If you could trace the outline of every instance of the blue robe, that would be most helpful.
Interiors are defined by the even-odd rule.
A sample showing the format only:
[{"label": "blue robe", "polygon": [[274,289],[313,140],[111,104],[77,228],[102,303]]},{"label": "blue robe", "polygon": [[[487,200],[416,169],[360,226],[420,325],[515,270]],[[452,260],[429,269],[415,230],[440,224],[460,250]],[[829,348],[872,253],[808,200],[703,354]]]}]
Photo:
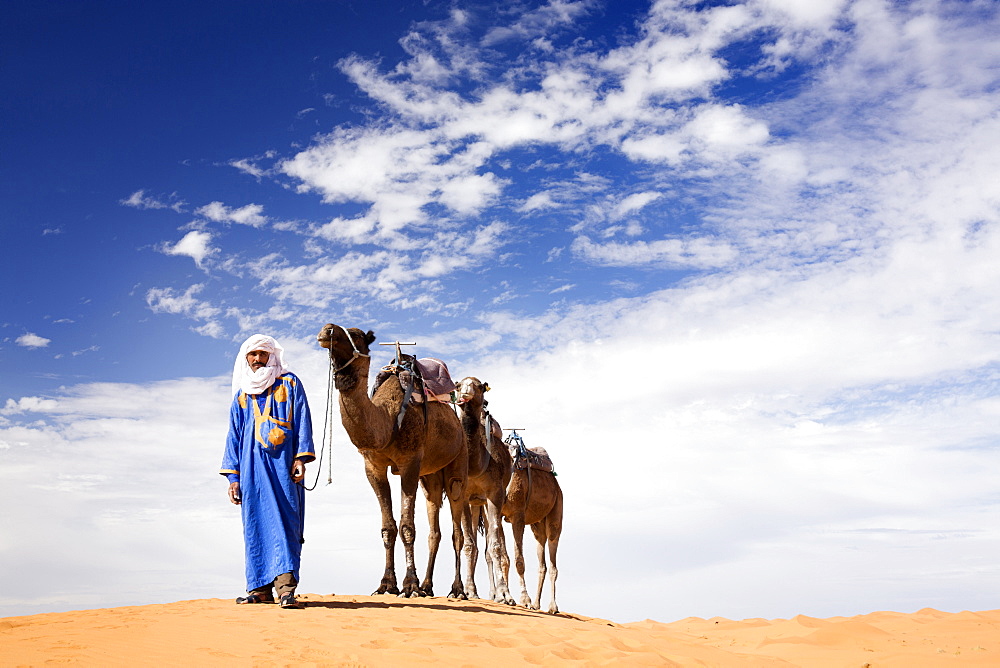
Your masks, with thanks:
[{"label": "blue robe", "polygon": [[310,413],[305,393],[300,380],[293,373],[284,373],[267,391],[257,395],[247,395],[241,390],[235,395],[230,412],[230,426],[220,472],[231,481],[239,481],[245,543],[247,591],[268,585],[279,575],[290,572],[298,579],[304,524],[304,487],[292,481],[290,473],[295,457],[307,462],[315,459]]}]

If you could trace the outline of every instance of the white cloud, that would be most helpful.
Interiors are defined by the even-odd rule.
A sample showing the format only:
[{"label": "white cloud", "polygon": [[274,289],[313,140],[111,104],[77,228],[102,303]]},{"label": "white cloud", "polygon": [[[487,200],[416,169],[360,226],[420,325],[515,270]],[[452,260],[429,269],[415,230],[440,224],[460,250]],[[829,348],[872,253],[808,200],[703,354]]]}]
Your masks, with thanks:
[{"label": "white cloud", "polygon": [[33,333],[28,332],[17,338],[15,342],[22,347],[33,348],[38,348],[47,347],[51,340]]},{"label": "white cloud", "polygon": [[204,289],[205,284],[195,284],[182,293],[170,288],[153,288],[146,292],[146,300],[148,307],[155,313],[162,313],[182,315],[197,321],[203,321],[202,325],[194,329],[197,333],[215,338],[223,338],[223,326],[214,319],[221,314],[221,310],[207,301],[197,299],[196,295]]},{"label": "white cloud", "polygon": [[240,159],[229,162],[229,164],[237,169],[258,179],[268,174],[267,170],[262,169],[253,163],[246,159]]},{"label": "white cloud", "polygon": [[263,205],[249,204],[239,208],[230,208],[217,200],[195,210],[195,214],[209,219],[215,222],[236,223],[253,227],[259,228],[266,224],[268,220],[263,214]]},{"label": "white cloud", "polygon": [[205,269],[205,260],[217,253],[218,249],[211,247],[213,235],[209,232],[197,230],[192,230],[174,245],[164,244],[161,248],[162,252],[169,255],[178,255],[191,257],[199,268]]},{"label": "white cloud", "polygon": [[760,4],[767,10],[785,14],[793,20],[793,25],[812,28],[825,28],[829,26],[847,4],[846,0],[761,0]]},{"label": "white cloud", "polygon": [[518,207],[517,211],[528,213],[541,210],[556,208],[559,204],[553,200],[552,192],[547,191],[543,191],[534,194],[528,198]]},{"label": "white cloud", "polygon": [[611,214],[612,220],[617,220],[642,209],[652,202],[663,197],[662,193],[651,191],[630,194],[616,205]]},{"label": "white cloud", "polygon": [[512,24],[491,28],[483,38],[483,45],[490,46],[509,39],[533,40],[538,37],[548,38],[552,32],[566,25],[570,25],[580,20],[597,7],[597,0],[551,0],[549,2],[529,11],[520,14]]},{"label": "white cloud", "polygon": [[143,209],[170,209],[179,213],[183,211],[186,204],[183,200],[179,200],[176,193],[170,195],[166,202],[161,199],[146,195],[145,189],[140,189],[125,199],[120,200],[120,204],[134,208]]},{"label": "white cloud", "polygon": [[769,134],[766,124],[746,116],[743,108],[738,105],[723,106],[717,105],[708,105],[697,110],[694,119],[687,124],[685,129],[697,141],[703,142],[709,151],[729,155],[737,154],[753,150],[767,141]]},{"label": "white cloud", "polygon": [[[389,122],[354,128],[340,127],[278,166],[280,171],[300,182],[300,191],[319,191],[328,203],[360,202],[371,208],[349,222],[338,218],[339,240],[382,243],[405,229],[429,224],[429,208],[438,203],[457,216],[475,217],[500,198],[509,183],[486,169],[488,161],[511,149],[542,144],[567,149],[598,145],[619,148],[634,160],[674,163],[698,161],[725,162],[755,151],[769,139],[767,124],[737,105],[704,104],[712,86],[728,77],[723,61],[710,52],[759,27],[760,18],[742,7],[718,7],[703,11],[695,22],[681,10],[656,9],[642,39],[601,55],[571,51],[565,57],[537,64],[536,79],[485,85],[467,99],[444,87],[455,77],[482,69],[455,55],[455,39],[442,36],[457,26],[449,22],[425,27],[427,38],[412,32],[405,42],[412,58],[426,57],[429,49],[447,44],[453,59],[437,58],[436,68],[451,62],[452,75],[419,76],[405,66],[383,74],[375,63],[354,55],[340,64],[353,83],[387,109]],[[592,3],[552,3],[525,21],[561,22],[592,9]],[[521,211],[531,211],[556,201],[539,194],[525,202]],[[690,23],[686,38],[670,28],[671,22]],[[686,104],[674,110],[663,102]]]},{"label": "white cloud", "polygon": [[737,254],[735,249],[728,243],[704,238],[684,239],[666,239],[625,243],[620,242],[594,243],[589,237],[582,235],[573,240],[572,249],[576,254],[593,263],[611,266],[635,266],[662,265],[673,268],[696,268],[700,269],[724,267],[732,263]]},{"label": "white cloud", "polygon": [[370,241],[381,241],[408,226],[425,224],[428,219],[427,206],[437,202],[453,213],[465,216],[476,215],[497,196],[502,182],[492,173],[478,173],[488,155],[479,144],[459,145],[435,133],[398,128],[387,130],[338,130],[315,146],[282,163],[281,171],[301,181],[300,191],[317,190],[323,194],[324,200],[331,203],[356,201],[372,203],[371,217],[365,217],[364,234],[373,229],[376,233]]},{"label": "white cloud", "polygon": [[311,264],[295,265],[270,257],[248,267],[264,288],[278,299],[298,305],[325,308],[331,303],[356,295],[372,297],[386,303],[435,311],[443,307],[432,295],[439,289],[433,280],[460,270],[472,269],[495,256],[502,245],[507,226],[499,222],[469,230],[464,234],[440,231],[420,246],[419,252],[376,251],[372,253],[348,252],[337,258],[321,257]]},{"label": "white cloud", "polygon": [[51,412],[58,408],[58,404],[55,400],[45,399],[38,397],[22,397],[16,401],[13,399],[8,399],[3,409],[0,409],[0,413],[5,414],[9,414],[22,413],[28,411],[43,412]]}]

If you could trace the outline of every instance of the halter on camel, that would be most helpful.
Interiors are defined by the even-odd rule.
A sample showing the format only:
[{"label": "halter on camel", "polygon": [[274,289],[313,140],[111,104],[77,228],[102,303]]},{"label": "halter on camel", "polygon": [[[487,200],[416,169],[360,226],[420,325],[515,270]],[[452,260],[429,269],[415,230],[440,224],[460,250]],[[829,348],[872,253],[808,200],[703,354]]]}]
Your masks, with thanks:
[{"label": "halter on camel", "polygon": [[[493,453],[493,443],[492,424],[494,421],[491,414],[486,407],[488,403],[484,398],[483,403],[483,414],[481,423],[485,430],[485,445],[487,451],[492,458]],[[453,392],[452,405],[458,416],[458,407],[470,401],[472,395],[461,392]],[[483,383],[483,393],[487,392],[491,389],[488,383]]]},{"label": "halter on camel", "polygon": [[[334,421],[332,417],[334,409],[333,399],[335,387],[335,379],[337,374],[349,366],[358,359],[371,357],[367,354],[361,353],[347,329],[339,325],[334,325],[343,331],[353,350],[352,358],[338,367],[336,366],[333,353],[332,337],[333,331],[331,326],[330,331],[331,344],[329,348],[329,359],[326,406],[324,410],[324,423],[320,454],[317,461],[317,473],[313,484],[310,488],[304,482],[300,482],[307,491],[313,491],[317,485],[328,440],[332,447]],[[328,460],[328,478],[327,485],[332,484],[332,455]]]}]

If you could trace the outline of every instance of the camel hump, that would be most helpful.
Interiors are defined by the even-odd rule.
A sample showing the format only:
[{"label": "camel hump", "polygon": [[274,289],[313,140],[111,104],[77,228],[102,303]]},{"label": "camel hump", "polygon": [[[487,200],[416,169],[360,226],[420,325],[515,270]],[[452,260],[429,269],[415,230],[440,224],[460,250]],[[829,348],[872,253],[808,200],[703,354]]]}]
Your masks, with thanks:
[{"label": "camel hump", "polygon": [[421,358],[416,361],[421,376],[424,382],[424,388],[429,400],[449,402],[451,398],[451,393],[455,390],[456,386],[451,377],[445,362],[435,358]]}]

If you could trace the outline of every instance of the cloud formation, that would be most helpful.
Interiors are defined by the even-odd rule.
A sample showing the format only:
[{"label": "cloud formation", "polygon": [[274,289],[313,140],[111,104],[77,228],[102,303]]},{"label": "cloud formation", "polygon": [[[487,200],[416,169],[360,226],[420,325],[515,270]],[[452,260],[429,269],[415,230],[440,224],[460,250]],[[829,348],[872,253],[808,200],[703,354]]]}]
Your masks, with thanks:
[{"label": "cloud formation", "polygon": [[198,230],[192,230],[174,244],[164,244],[161,248],[162,252],[168,255],[177,255],[191,257],[199,268],[204,269],[206,260],[220,251],[210,245],[214,236],[209,232]]},{"label": "cloud formation", "polygon": [[19,346],[30,348],[40,348],[47,347],[52,340],[29,332],[18,337],[15,341]]},{"label": "cloud formation", "polygon": [[134,192],[127,198],[120,200],[120,204],[126,206],[143,210],[154,209],[169,209],[179,213],[184,211],[186,204],[183,200],[179,200],[176,193],[169,195],[168,202],[156,197],[147,195],[145,189],[141,189]]},{"label": "cloud formation", "polygon": [[195,215],[202,216],[214,222],[235,223],[258,228],[266,224],[268,220],[263,214],[263,205],[249,204],[235,209],[225,206],[222,202],[214,201],[195,210]]}]

